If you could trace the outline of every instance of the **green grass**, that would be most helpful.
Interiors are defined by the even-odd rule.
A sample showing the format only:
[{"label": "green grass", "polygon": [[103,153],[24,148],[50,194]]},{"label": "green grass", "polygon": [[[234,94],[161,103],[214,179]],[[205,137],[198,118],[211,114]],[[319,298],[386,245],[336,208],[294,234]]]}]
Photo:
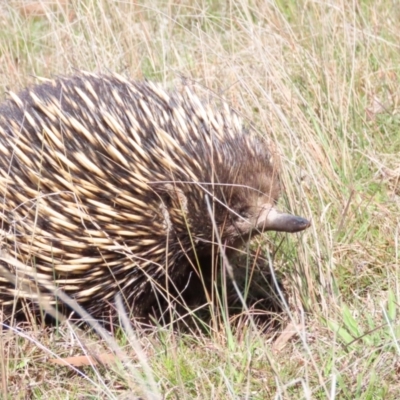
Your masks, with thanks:
[{"label": "green grass", "polygon": [[[261,133],[273,137],[282,155],[282,182],[285,191],[280,206],[312,219],[312,228],[298,235],[271,234],[253,244],[265,258],[270,251],[286,291],[288,308],[274,318],[281,322],[280,327],[265,331],[249,322],[235,326],[221,314],[221,324],[212,323],[207,329],[182,331],[163,328],[133,334],[124,327],[112,333],[116,344],[127,357],[124,363],[73,368],[49,363],[50,358],[111,352],[110,346],[94,334],[86,334],[63,323],[56,331],[28,325],[21,331],[3,329],[0,333],[0,398],[66,399],[117,398],[121,395],[147,399],[400,399],[399,368],[399,290],[400,120],[400,98],[399,7],[389,0],[353,2],[278,1],[274,2],[163,1],[145,2],[86,0],[63,1],[64,7],[50,7],[47,1],[36,2],[43,15],[24,14],[19,7],[23,1],[14,0],[0,4],[0,91],[3,98],[7,89],[16,91],[42,77],[70,74],[77,70],[122,72],[136,79],[148,78],[172,86],[183,77],[192,79],[222,95]],[[278,349],[273,346],[289,322],[305,325]]]}]

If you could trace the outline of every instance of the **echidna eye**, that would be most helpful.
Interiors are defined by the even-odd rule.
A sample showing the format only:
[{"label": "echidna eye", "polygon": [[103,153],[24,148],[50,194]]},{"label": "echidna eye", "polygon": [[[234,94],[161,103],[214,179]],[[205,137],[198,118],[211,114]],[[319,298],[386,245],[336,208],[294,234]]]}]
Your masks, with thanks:
[{"label": "echidna eye", "polygon": [[246,205],[246,207],[243,207],[239,208],[238,212],[237,212],[240,217],[244,218],[248,218],[249,216],[249,209]]}]

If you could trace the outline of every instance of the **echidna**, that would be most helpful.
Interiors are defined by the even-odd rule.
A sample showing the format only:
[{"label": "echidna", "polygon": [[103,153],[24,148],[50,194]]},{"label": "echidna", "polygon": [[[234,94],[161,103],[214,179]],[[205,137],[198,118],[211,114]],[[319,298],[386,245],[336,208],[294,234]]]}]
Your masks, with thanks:
[{"label": "echidna", "polygon": [[171,294],[179,299],[182,292],[190,289],[190,279],[201,274],[210,274],[210,267],[221,248],[229,254],[259,232],[268,230],[298,232],[310,226],[306,219],[279,212],[275,207],[279,193],[279,182],[274,154],[267,139],[244,127],[238,115],[224,103],[211,99],[200,99],[186,84],[179,90],[168,92],[151,82],[133,82],[117,75],[108,76],[80,73],[75,76],[48,81],[18,94],[10,93],[10,98],[0,106],[0,169],[2,254],[19,262],[3,264],[17,278],[11,283],[7,277],[0,276],[0,305],[9,306],[19,297],[35,302],[39,292],[50,297],[49,285],[62,289],[97,317],[114,301],[115,293],[121,293],[127,307],[137,316],[146,316],[161,304],[160,300]]}]

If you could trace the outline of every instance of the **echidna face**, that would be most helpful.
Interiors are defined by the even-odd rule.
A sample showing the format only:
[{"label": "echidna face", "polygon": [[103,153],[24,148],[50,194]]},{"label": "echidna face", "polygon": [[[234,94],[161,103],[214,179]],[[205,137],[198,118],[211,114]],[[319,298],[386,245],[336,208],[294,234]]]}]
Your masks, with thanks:
[{"label": "echidna face", "polygon": [[[264,231],[298,232],[305,229],[310,225],[309,221],[303,218],[280,212],[276,206],[280,191],[279,180],[269,160],[265,160],[264,169],[246,174],[237,174],[240,180],[247,183],[247,185],[238,185],[234,187],[232,198],[231,224],[227,224],[226,236],[247,238],[248,239]],[[256,165],[264,165],[259,162]]]}]

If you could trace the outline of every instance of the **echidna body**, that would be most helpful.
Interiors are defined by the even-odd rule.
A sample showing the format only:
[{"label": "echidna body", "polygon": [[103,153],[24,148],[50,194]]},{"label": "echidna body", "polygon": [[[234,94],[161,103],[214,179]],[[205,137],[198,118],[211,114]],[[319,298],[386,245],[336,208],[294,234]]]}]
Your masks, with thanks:
[{"label": "echidna body", "polygon": [[[307,220],[278,212],[275,208],[279,193],[279,182],[273,153],[267,140],[244,128],[240,118],[224,103],[217,105],[214,100],[201,100],[187,85],[174,92],[168,92],[149,82],[135,83],[117,75],[101,76],[82,73],[76,76],[50,81],[11,96],[0,108],[0,191],[2,195],[0,218],[1,222],[3,263],[16,278],[13,282],[0,275],[0,305],[9,306],[18,298],[37,299],[39,292],[49,294],[49,287],[61,288],[97,317],[113,302],[115,294],[120,291],[127,307],[138,317],[149,314],[171,290],[176,297],[187,288],[191,277],[203,273],[201,265],[209,265],[219,248],[217,238],[227,250],[238,247],[263,230],[295,232],[306,228],[309,224]],[[4,264],[4,254],[20,262]]]}]

